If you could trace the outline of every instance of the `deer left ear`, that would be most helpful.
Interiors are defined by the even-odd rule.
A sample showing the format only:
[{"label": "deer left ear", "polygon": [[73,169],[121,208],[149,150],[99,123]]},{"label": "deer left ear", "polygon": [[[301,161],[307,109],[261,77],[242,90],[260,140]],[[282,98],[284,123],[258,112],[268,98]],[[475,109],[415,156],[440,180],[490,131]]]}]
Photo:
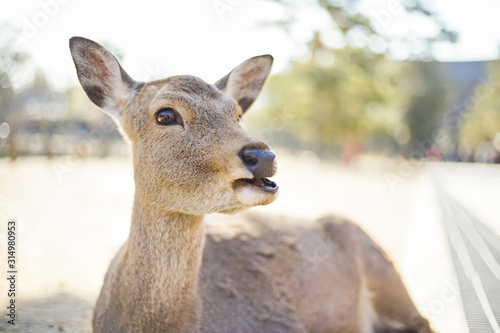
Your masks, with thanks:
[{"label": "deer left ear", "polygon": [[122,107],[134,96],[140,88],[141,84],[133,80],[123,69],[113,55],[100,45],[88,39],[80,37],[74,37],[70,39],[70,49],[76,69],[79,80],[84,90],[92,102],[116,118],[120,120]]},{"label": "deer left ear", "polygon": [[273,61],[273,57],[270,55],[262,55],[260,56],[252,57],[241,64],[234,69],[228,74],[216,82],[214,85],[226,95],[235,99],[238,103],[244,113],[248,109],[255,100],[260,92],[270,72]]}]

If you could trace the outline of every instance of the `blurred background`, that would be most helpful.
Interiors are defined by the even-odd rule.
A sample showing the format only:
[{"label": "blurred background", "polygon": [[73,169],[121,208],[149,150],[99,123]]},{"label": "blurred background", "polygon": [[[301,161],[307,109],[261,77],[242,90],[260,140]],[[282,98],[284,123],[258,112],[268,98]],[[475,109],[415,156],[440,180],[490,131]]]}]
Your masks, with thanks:
[{"label": "blurred background", "polygon": [[497,60],[500,49],[500,24],[496,18],[498,6],[493,0],[457,6],[453,2],[340,0],[336,1],[187,1],[180,4],[133,3],[117,5],[111,2],[97,6],[90,2],[46,0],[36,4],[22,4],[7,6],[0,15],[1,24],[0,75],[1,101],[0,154],[4,157],[43,155],[49,157],[68,154],[102,156],[124,154],[123,142],[114,129],[103,131],[98,150],[82,147],[85,137],[98,130],[104,116],[93,108],[78,85],[68,51],[68,39],[74,35],[82,35],[102,43],[116,55],[130,74],[138,80],[150,80],[176,74],[194,74],[212,83],[246,58],[263,52],[273,54],[276,60],[273,74],[262,97],[247,121],[271,144],[291,150],[309,150],[321,156],[349,162],[359,154],[372,154],[391,157],[430,158],[451,161],[500,163],[500,118],[498,114],[500,66]]},{"label": "blurred background", "polygon": [[[271,213],[285,213],[312,219],[330,212],[355,219],[387,250],[401,272],[417,305],[441,332],[500,332],[500,227],[498,201],[500,185],[500,103],[500,4],[495,0],[478,0],[473,2],[406,0],[190,0],[176,3],[145,0],[139,2],[52,0],[14,3],[0,0],[0,217],[17,219],[22,227],[18,252],[21,258],[22,322],[13,332],[65,331],[88,332],[92,307],[110,258],[127,236],[133,192],[130,150],[108,117],[91,104],[78,83],[68,46],[69,37],[82,35],[106,46],[135,80],[148,81],[179,74],[193,74],[213,83],[247,58],[267,52],[275,57],[273,72],[255,106],[245,115],[244,128],[279,152],[281,198],[273,205],[257,209]],[[5,230],[0,230],[0,240],[5,246]]]}]

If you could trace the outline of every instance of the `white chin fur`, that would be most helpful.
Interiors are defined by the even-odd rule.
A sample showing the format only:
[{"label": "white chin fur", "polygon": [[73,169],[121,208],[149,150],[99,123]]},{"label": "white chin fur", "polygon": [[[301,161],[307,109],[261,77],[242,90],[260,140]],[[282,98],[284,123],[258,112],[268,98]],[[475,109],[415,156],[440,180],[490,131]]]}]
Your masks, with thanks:
[{"label": "white chin fur", "polygon": [[251,186],[245,186],[237,189],[235,194],[238,201],[245,206],[249,206],[266,205],[272,202],[277,198],[279,191],[275,193],[271,193],[260,190]]}]

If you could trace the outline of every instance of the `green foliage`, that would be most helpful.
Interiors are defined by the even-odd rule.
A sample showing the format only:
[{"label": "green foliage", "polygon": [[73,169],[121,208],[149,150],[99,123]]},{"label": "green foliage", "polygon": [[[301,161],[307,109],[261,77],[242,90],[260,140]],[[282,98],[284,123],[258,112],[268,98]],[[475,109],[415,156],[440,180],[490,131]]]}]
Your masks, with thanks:
[{"label": "green foliage", "polygon": [[446,79],[446,75],[442,64],[435,62],[413,62],[414,68],[412,78],[415,88],[413,92],[410,105],[405,115],[405,121],[409,129],[411,140],[408,146],[408,152],[418,149],[422,149],[422,143],[431,141],[435,136],[436,131],[442,124],[443,116],[449,104],[450,86]]},{"label": "green foliage", "polygon": [[310,147],[322,149],[335,147],[342,143],[346,138],[355,137],[364,141],[382,138],[387,142],[403,142],[400,125],[408,101],[409,85],[406,74],[411,68],[408,63],[391,61],[379,55],[371,55],[362,50],[347,47],[339,50],[318,49],[313,51],[315,55],[330,51],[333,63],[327,66],[318,63],[317,56],[313,56],[307,63],[292,62],[290,70],[272,77],[267,84],[267,104],[264,108],[269,115],[277,107],[282,108],[281,112],[293,115],[293,120],[286,124],[286,130]]},{"label": "green foliage", "polygon": [[460,128],[460,136],[459,138],[461,143],[473,148],[482,142],[492,142],[497,134],[500,133],[500,61],[495,61],[490,64],[489,69],[490,76],[487,81],[482,82],[477,86],[474,94],[469,103],[472,107],[469,113],[463,115]]},{"label": "green foliage", "polygon": [[23,67],[29,59],[28,55],[25,53],[17,51],[11,41],[8,40],[6,32],[8,27],[3,23],[0,27],[0,123],[7,120],[15,108],[19,107],[19,101],[16,95],[16,91],[14,90],[13,83],[15,81],[17,73],[22,72]]},{"label": "green foliage", "polygon": [[[433,130],[438,126],[445,107],[447,92],[443,84],[440,71],[434,63],[418,63],[389,60],[384,54],[393,40],[381,33],[379,25],[359,10],[359,1],[347,0],[318,0],[319,7],[327,13],[332,22],[331,30],[340,35],[343,40],[337,47],[325,44],[324,32],[315,32],[308,45],[308,55],[305,61],[292,61],[288,69],[282,73],[271,77],[267,85],[263,108],[265,112],[250,118],[259,127],[273,127],[263,120],[286,114],[283,129],[271,129],[277,142],[290,146],[311,149],[321,152],[336,150],[352,140],[362,142],[365,148],[380,150],[388,149],[402,151],[405,146],[410,148],[415,141],[430,137]],[[428,46],[421,53],[411,55],[413,59],[429,59],[434,41],[456,41],[456,36],[430,11],[417,0],[408,2],[399,10],[420,15],[435,23],[437,34],[418,41]],[[278,22],[286,29],[290,28],[297,13],[291,10],[289,19]],[[293,8],[294,2],[277,1]],[[415,41],[397,40],[408,45]],[[378,43],[383,47],[372,47]]]}]

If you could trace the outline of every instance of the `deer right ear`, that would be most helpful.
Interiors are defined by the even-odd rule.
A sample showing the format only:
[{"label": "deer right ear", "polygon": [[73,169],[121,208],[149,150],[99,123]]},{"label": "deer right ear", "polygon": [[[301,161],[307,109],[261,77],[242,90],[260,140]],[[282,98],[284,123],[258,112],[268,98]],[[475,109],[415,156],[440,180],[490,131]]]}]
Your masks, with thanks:
[{"label": "deer right ear", "polygon": [[76,69],[79,81],[90,100],[95,104],[115,117],[120,118],[123,105],[133,98],[142,85],[134,81],[122,68],[114,56],[102,46],[88,39],[80,37],[74,37],[70,39],[70,50]]},{"label": "deer right ear", "polygon": [[215,83],[214,85],[226,95],[235,99],[241,107],[243,112],[245,112],[255,100],[260,92],[269,73],[273,62],[273,57],[267,54],[250,58],[235,68],[228,74]]}]

